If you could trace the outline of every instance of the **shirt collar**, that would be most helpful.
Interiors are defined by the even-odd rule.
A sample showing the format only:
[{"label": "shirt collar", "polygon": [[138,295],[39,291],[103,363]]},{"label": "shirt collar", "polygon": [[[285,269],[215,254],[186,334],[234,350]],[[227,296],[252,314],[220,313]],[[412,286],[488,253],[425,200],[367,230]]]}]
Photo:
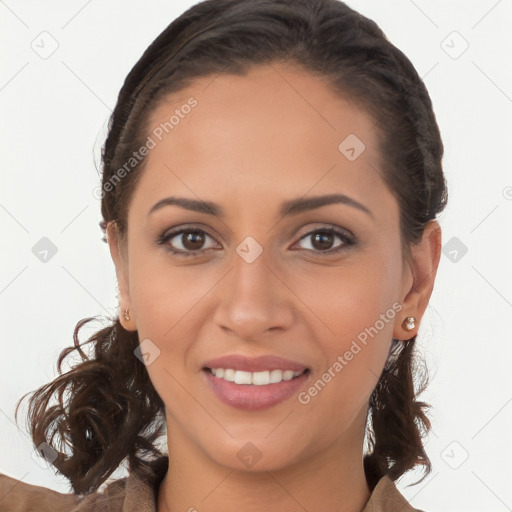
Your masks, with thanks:
[{"label": "shirt collar", "polygon": [[[140,472],[136,471],[132,472],[127,478],[125,490],[125,495],[122,508],[122,512],[157,512],[158,491],[161,483],[168,469],[168,456],[166,455],[156,459],[148,464],[151,470],[150,476],[142,477]],[[417,510],[412,507],[396,487],[394,482],[389,476],[385,475],[380,478],[375,486],[369,500],[361,512],[414,512]]]}]

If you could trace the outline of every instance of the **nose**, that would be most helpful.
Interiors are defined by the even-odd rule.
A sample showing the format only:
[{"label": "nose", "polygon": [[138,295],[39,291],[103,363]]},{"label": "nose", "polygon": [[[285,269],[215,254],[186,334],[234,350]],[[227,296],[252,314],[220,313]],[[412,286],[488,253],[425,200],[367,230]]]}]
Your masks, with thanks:
[{"label": "nose", "polygon": [[221,282],[217,288],[218,302],[214,317],[215,323],[223,330],[244,340],[249,341],[260,339],[270,332],[289,329],[294,320],[293,294],[277,270],[272,267],[264,251],[257,259],[251,262],[247,261],[237,254],[234,255],[232,268]]}]

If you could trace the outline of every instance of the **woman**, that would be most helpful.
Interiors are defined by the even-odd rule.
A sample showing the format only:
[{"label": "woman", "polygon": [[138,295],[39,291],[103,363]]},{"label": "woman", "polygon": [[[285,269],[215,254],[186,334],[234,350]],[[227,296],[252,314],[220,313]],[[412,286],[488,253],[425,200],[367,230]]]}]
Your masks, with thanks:
[{"label": "woman", "polygon": [[[397,490],[393,482],[418,464],[428,473],[431,467],[421,439],[431,427],[415,386],[414,347],[419,325],[431,295],[440,255],[441,233],[436,218],[447,202],[441,162],[443,148],[428,93],[411,63],[372,22],[336,0],[208,0],[194,6],[172,23],[150,46],[125,80],[112,116],[103,153],[102,224],[117,272],[120,300],[119,318],[87,340],[95,349],[89,357],[80,349],[78,333],[90,318],[77,323],[74,346],[62,352],[58,365],[76,349],[84,361],[38,390],[29,399],[33,441],[42,455],[70,480],[75,494],[60,494],[1,476],[0,510],[103,510],[206,511],[255,510],[376,511],[414,510]],[[129,477],[99,488],[124,461],[128,462]],[[165,435],[169,457],[157,448],[161,435]]]}]

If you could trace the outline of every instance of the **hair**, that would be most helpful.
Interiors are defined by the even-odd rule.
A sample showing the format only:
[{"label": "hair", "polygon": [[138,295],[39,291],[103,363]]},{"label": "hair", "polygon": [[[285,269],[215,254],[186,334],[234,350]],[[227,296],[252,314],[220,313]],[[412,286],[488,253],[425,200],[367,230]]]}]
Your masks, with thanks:
[{"label": "hair", "polygon": [[[374,118],[379,137],[382,177],[399,204],[401,237],[404,248],[418,243],[428,222],[444,209],[447,199],[446,185],[441,165],[443,146],[429,95],[423,82],[407,57],[388,41],[378,25],[337,0],[207,0],[193,6],[170,24],[145,51],[126,78],[109,123],[109,131],[102,153],[101,229],[105,232],[109,222],[114,222],[121,237],[126,236],[128,204],[146,163],[144,158],[128,172],[116,174],[144,143],[148,135],[150,115],[165,97],[184,88],[196,78],[223,73],[243,75],[253,66],[281,62],[291,63],[323,79],[338,93],[354,102]],[[151,383],[146,367],[133,354],[139,343],[137,332],[125,331],[118,317],[85,341],[94,348],[88,357],[82,350],[78,335],[80,330],[91,318],[80,320],[74,330],[74,345],[62,351],[58,360],[59,377],[31,393],[27,418],[34,444],[47,443],[55,452],[54,467],[69,479],[75,493],[89,493],[95,490],[126,460],[130,471],[138,471],[143,478],[150,475],[149,462],[162,455],[155,442],[165,429],[164,404]],[[389,357],[369,402],[366,430],[368,450],[364,457],[365,472],[371,489],[383,474],[395,480],[416,466],[422,466],[426,477],[431,471],[431,463],[425,452],[422,441],[432,427],[426,413],[430,405],[416,400],[427,384],[428,378],[417,369],[414,337],[406,341],[392,340]],[[82,360],[66,373],[61,372],[63,360],[77,350]]]}]

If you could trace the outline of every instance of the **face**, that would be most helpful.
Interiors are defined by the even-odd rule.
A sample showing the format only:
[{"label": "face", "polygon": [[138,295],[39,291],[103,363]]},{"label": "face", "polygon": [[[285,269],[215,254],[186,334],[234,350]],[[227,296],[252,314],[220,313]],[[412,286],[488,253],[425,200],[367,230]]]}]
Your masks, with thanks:
[{"label": "face", "polygon": [[[187,89],[169,96],[152,114],[149,135],[154,142],[129,206],[126,245],[108,237],[117,270],[123,307],[130,307],[130,321],[125,328],[136,329],[149,354],[147,369],[154,386],[165,403],[170,450],[226,467],[250,471],[251,467],[240,453],[258,456],[257,470],[274,470],[327,454],[360,457],[368,402],[385,363],[392,337],[408,338],[400,326],[404,317],[413,312],[413,270],[402,258],[398,203],[380,176],[381,161],[373,118],[333,92],[325,82],[296,67],[276,64],[253,68],[246,76],[223,75],[198,79]],[[234,384],[204,369],[212,359],[233,355],[248,358],[210,365],[240,371]],[[279,367],[307,371],[292,379],[267,385],[236,383],[273,377],[280,380]],[[263,360],[262,367],[249,366],[259,356],[274,356],[283,360]],[[162,134],[161,126],[175,113],[172,128]],[[210,204],[202,212],[190,208],[196,201]],[[172,197],[190,201],[188,207],[165,200]],[[325,201],[311,201],[322,196],[332,196]],[[261,375],[241,371],[252,368]]]}]

